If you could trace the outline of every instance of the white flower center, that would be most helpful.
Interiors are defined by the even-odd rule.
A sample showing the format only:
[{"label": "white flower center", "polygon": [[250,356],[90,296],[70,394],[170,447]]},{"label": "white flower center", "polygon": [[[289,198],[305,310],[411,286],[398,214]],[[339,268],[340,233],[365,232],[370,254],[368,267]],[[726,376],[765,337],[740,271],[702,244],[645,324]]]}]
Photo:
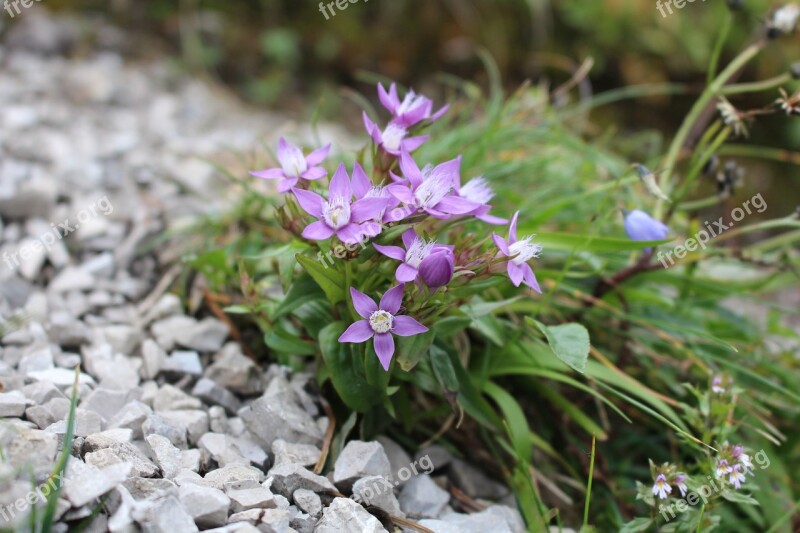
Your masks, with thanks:
[{"label": "white flower center", "polygon": [[296,147],[291,147],[281,163],[285,174],[290,177],[299,177],[309,169],[305,158],[301,150]]},{"label": "white flower center", "polygon": [[435,245],[435,241],[429,241],[416,237],[408,249],[405,258],[405,262],[414,268],[418,268],[423,259],[429,255]]},{"label": "white flower center", "polygon": [[369,324],[375,333],[381,334],[386,333],[392,329],[394,316],[388,312],[383,310],[379,310],[372,313],[369,318]]},{"label": "white flower center", "polygon": [[463,186],[460,190],[460,195],[464,198],[477,203],[484,204],[488,203],[493,198],[494,194],[487,182],[483,177],[476,177]]},{"label": "white flower center", "polygon": [[512,262],[517,265],[525,263],[531,259],[539,256],[543,248],[538,244],[530,242],[534,236],[528,236],[514,243],[509,245],[509,255],[513,257]]},{"label": "white flower center", "polygon": [[384,147],[389,150],[399,150],[402,142],[404,139],[407,133],[406,129],[394,124],[389,124],[383,132],[382,135],[382,139]]},{"label": "white flower center", "polygon": [[334,229],[339,229],[350,223],[351,215],[351,207],[349,201],[340,196],[334,196],[329,199],[327,203],[323,207],[323,219],[328,226]]},{"label": "white flower center", "polygon": [[427,175],[414,193],[419,205],[425,208],[434,208],[452,189],[453,185],[451,176],[439,172]]}]

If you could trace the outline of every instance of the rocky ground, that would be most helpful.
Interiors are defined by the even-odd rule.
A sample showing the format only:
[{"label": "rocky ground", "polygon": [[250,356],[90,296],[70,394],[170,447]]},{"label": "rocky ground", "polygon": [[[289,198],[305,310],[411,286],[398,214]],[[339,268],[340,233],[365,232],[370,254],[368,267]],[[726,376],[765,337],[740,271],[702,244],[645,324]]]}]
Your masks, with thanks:
[{"label": "rocky ground", "polygon": [[[23,522],[34,506],[41,512],[49,478],[64,440],[69,397],[78,364],[81,370],[74,443],[57,509],[57,532],[86,521],[89,531],[160,531],[377,532],[393,529],[388,514],[437,532],[516,532],[524,529],[518,512],[496,501],[513,504],[504,488],[435,445],[413,457],[388,438],[373,442],[351,441],[325,470],[329,422],[309,375],[254,363],[230,337],[227,324],[169,291],[182,270],[178,261],[188,239],[184,228],[199,215],[225,208],[226,187],[207,159],[244,173],[231,153],[250,152],[293,126],[291,120],[246,108],[212,85],[175,74],[169,61],[133,62],[125,58],[126,33],[97,21],[51,18],[38,3],[4,31],[0,47],[0,342],[0,529]],[[335,139],[338,130],[328,127],[324,136]]]}]

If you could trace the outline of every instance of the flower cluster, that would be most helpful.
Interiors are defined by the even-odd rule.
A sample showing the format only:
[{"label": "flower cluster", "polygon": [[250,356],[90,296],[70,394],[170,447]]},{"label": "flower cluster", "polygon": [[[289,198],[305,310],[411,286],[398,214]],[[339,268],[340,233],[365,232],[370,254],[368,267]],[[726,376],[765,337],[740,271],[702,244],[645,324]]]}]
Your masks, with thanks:
[{"label": "flower cluster", "polygon": [[718,455],[715,460],[715,477],[719,479],[724,479],[727,475],[727,482],[734,486],[738,490],[746,480],[745,474],[752,474],[753,464],[749,455],[745,453],[743,446],[739,445],[731,445],[726,442],[722,447]]},{"label": "flower cluster", "polygon": [[652,494],[660,499],[667,499],[672,492],[673,487],[678,489],[682,497],[686,495],[687,491],[686,482],[688,478],[685,473],[678,471],[677,467],[669,463],[663,463],[660,467],[656,467],[651,462],[651,472],[653,475],[654,483],[652,489]]},{"label": "flower cluster", "polygon": [[[538,257],[542,249],[531,236],[517,237],[518,211],[510,221],[490,214],[493,191],[482,175],[461,184],[461,156],[438,164],[420,165],[411,154],[429,139],[420,131],[442,117],[447,110],[447,105],[434,112],[433,101],[410,90],[401,101],[395,83],[387,89],[378,84],[378,99],[392,116],[383,128],[363,114],[364,127],[372,142],[372,164],[368,166],[356,161],[349,174],[344,163],[339,164],[324,190],[313,184],[328,175],[321,165],[330,153],[330,144],[304,155],[302,149],[281,138],[277,153],[280,166],[250,173],[262,179],[279,179],[278,191],[290,194],[302,218],[303,212],[315,220],[293,220],[290,228],[303,228],[299,235],[321,249],[330,245],[329,238],[348,245],[361,244],[380,237],[380,241],[371,243],[376,254],[363,254],[370,263],[370,272],[380,273],[384,264],[394,271],[390,285],[378,304],[366,294],[351,286],[349,292],[353,308],[360,318],[338,338],[341,343],[363,343],[372,338],[376,354],[384,370],[388,371],[395,351],[394,336],[412,336],[427,332],[428,328],[411,316],[401,313],[405,288],[412,287],[412,295],[423,295],[410,306],[424,317],[439,314],[426,308],[428,297],[435,292],[446,293],[454,283],[462,284],[481,276],[489,276],[505,270],[514,286],[524,285],[541,294],[540,287],[529,262]],[[445,231],[456,223],[472,219],[493,225],[509,224],[507,238],[495,234],[476,243],[473,239],[461,239]],[[368,291],[378,288],[357,278],[349,279]],[[401,225],[407,229],[386,235],[391,228]]]}]

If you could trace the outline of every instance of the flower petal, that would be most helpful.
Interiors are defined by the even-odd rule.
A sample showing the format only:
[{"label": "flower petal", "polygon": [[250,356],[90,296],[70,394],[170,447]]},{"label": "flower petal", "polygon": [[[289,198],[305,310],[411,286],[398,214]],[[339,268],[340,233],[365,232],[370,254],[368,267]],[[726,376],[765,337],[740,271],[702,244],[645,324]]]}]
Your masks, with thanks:
[{"label": "flower petal", "polygon": [[406,315],[399,315],[394,317],[392,333],[399,336],[405,337],[427,332],[428,328],[421,324],[415,319]]},{"label": "flower petal", "polygon": [[305,238],[311,240],[324,240],[330,238],[335,231],[327,225],[324,221],[317,221],[310,224],[303,230],[302,235]]},{"label": "flower petal", "polygon": [[378,310],[378,307],[374,300],[365,294],[351,287],[350,292],[354,307],[359,315],[367,320],[372,313]]},{"label": "flower petal", "polygon": [[440,118],[447,112],[449,108],[449,104],[445,105],[440,109],[432,116],[429,119],[430,122],[434,122]]},{"label": "flower petal", "polygon": [[327,176],[327,171],[321,167],[316,166],[310,168],[300,176],[304,179],[312,181],[321,179]]},{"label": "flower petal", "polygon": [[352,197],[352,193],[349,176],[348,175],[344,163],[340,163],[331,180],[329,186],[329,197],[339,196],[349,201]]},{"label": "flower petal", "polygon": [[406,151],[402,151],[399,160],[399,166],[405,178],[409,180],[413,189],[416,189],[422,182],[424,178],[422,173],[412,156]]},{"label": "flower petal", "polygon": [[285,193],[291,190],[298,183],[299,179],[296,177],[287,177],[278,183],[277,190],[281,193]]},{"label": "flower petal", "polygon": [[413,205],[416,201],[414,196],[411,190],[407,186],[399,184],[391,184],[386,187],[387,191],[393,196],[402,202]]},{"label": "flower petal", "polygon": [[[462,156],[458,156],[458,157],[440,164],[435,167],[431,174],[443,175],[449,177],[451,181],[450,182],[454,188],[458,189],[460,186],[460,171]],[[476,203],[476,207],[480,205]]]},{"label": "flower petal", "polygon": [[435,207],[436,210],[455,215],[461,215],[469,213],[480,207],[481,205],[466,199],[451,195],[449,196],[445,196]]},{"label": "flower petal", "polygon": [[498,248],[505,256],[509,256],[510,252],[507,243],[504,238],[494,233],[492,235],[495,244]]},{"label": "flower petal", "polygon": [[350,325],[346,331],[342,333],[338,340],[341,344],[343,342],[354,343],[361,343],[373,337],[374,333],[367,320],[359,320]]},{"label": "flower petal", "polygon": [[508,223],[508,219],[500,218],[492,215],[486,214],[481,215],[476,215],[476,218],[491,225],[504,225]]},{"label": "flower petal", "polygon": [[414,151],[427,141],[429,137],[428,135],[419,136],[411,137],[407,138],[402,141],[401,146],[405,151],[410,152]]},{"label": "flower petal", "polygon": [[513,284],[517,287],[522,283],[524,275],[522,268],[511,261],[508,261],[507,266],[507,272],[509,277]]},{"label": "flower petal", "polygon": [[382,224],[374,221],[368,221],[361,224],[362,231],[364,236],[371,238],[375,237],[381,233],[383,228]]},{"label": "flower petal", "polygon": [[388,371],[395,349],[394,341],[392,335],[389,333],[384,333],[382,334],[375,334],[374,339],[374,348],[382,367],[386,371]]},{"label": "flower petal", "polygon": [[402,263],[397,267],[395,275],[398,282],[404,283],[413,281],[417,278],[419,271],[415,268],[405,263]]},{"label": "flower petal", "polygon": [[373,244],[373,246],[377,251],[386,256],[393,259],[401,261],[405,261],[405,252],[402,248],[395,246],[385,246]]},{"label": "flower petal", "polygon": [[402,283],[385,292],[381,299],[379,306],[379,309],[386,311],[393,315],[399,311],[402,301],[404,286]]},{"label": "flower petal", "polygon": [[402,241],[406,249],[410,248],[413,243],[418,237],[417,232],[412,228],[407,229],[401,236]]},{"label": "flower petal", "polygon": [[513,216],[509,228],[509,244],[514,244],[517,240],[517,223],[519,212],[518,210]]},{"label": "flower petal", "polygon": [[248,173],[251,175],[263,179],[278,179],[286,177],[282,168],[272,168],[258,171],[252,171]]},{"label": "flower petal", "polygon": [[525,284],[535,291],[541,294],[542,292],[539,285],[534,273],[530,265],[526,264],[520,265],[523,273],[523,277]]},{"label": "flower petal", "polygon": [[336,230],[336,235],[343,243],[350,244],[359,244],[365,239],[365,232],[359,224],[350,223],[345,226]]},{"label": "flower petal", "polygon": [[329,144],[316,150],[312,152],[306,157],[306,161],[309,167],[312,167],[320,164],[327,156],[332,146],[329,142]]},{"label": "flower petal", "polygon": [[351,186],[354,194],[357,199],[363,198],[372,186],[372,184],[369,178],[360,164],[357,161],[354,165],[352,175]]},{"label": "flower petal", "polygon": [[307,190],[294,188],[292,190],[301,208],[311,215],[317,218],[322,218],[323,214],[323,205],[325,204],[325,200],[318,194]]},{"label": "flower petal", "polygon": [[379,82],[377,87],[379,99],[384,107],[391,113],[394,115],[398,106],[400,105],[396,90],[396,85],[393,83],[391,84],[389,94],[384,88],[382,84]]},{"label": "flower petal", "polygon": [[351,207],[351,219],[355,222],[362,222],[380,217],[387,204],[387,198],[381,198],[373,197],[371,198],[364,198],[353,203]]},{"label": "flower petal", "polygon": [[381,132],[377,125],[369,118],[366,112],[362,112],[362,118],[367,132],[371,137],[376,144],[381,144],[382,140]]}]

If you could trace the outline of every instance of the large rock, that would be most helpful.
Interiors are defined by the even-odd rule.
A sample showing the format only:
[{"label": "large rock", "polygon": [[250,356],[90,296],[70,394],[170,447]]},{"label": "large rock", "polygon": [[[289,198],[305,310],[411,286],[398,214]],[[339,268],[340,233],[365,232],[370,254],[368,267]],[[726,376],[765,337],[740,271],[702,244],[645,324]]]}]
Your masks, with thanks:
[{"label": "large rock", "polygon": [[349,489],[356,480],[368,476],[379,476],[385,479],[389,479],[392,473],[390,464],[382,445],[376,441],[368,442],[356,441],[349,441],[338,457],[334,467],[333,480],[338,486]]},{"label": "large rock", "polygon": [[319,445],[323,437],[323,433],[312,417],[298,405],[288,385],[283,386],[278,382],[283,378],[275,377],[272,381],[264,395],[256,400],[249,406],[242,409],[239,414],[251,432],[262,440],[269,448],[276,439],[283,439],[289,442]]},{"label": "large rock", "polygon": [[165,496],[152,501],[142,502],[136,506],[133,512],[133,517],[142,527],[142,533],[191,533],[199,531],[192,517],[184,508],[177,495],[169,494]]},{"label": "large rock", "polygon": [[412,478],[407,482],[399,496],[399,500],[400,508],[407,514],[414,517],[438,517],[450,500],[450,495],[433,481],[430,476],[422,474]]},{"label": "large rock", "polygon": [[324,510],[322,518],[313,532],[317,533],[388,533],[379,520],[366,511],[362,506],[347,498],[335,498],[329,507]]},{"label": "large rock", "polygon": [[240,345],[233,343],[225,345],[212,364],[205,370],[205,376],[215,382],[220,386],[240,395],[253,395],[262,391],[264,386],[262,374],[256,365],[249,358],[242,354]]},{"label": "large rock", "polygon": [[289,464],[281,466],[273,467],[269,472],[269,476],[273,479],[272,486],[275,491],[288,498],[298,489],[304,489],[318,492],[336,493],[336,489],[327,478],[317,475],[297,464]]},{"label": "large rock", "polygon": [[[226,525],[231,501],[229,497],[222,491],[214,488],[200,486],[196,484],[189,483],[180,486],[178,494],[181,503],[189,514],[194,520],[197,526],[204,529]],[[171,533],[180,533],[176,531]]]},{"label": "large rock", "polygon": [[101,469],[78,460],[70,461],[63,489],[63,496],[75,507],[80,507],[89,503],[108,492],[127,479],[132,467],[130,463],[119,463]]}]

